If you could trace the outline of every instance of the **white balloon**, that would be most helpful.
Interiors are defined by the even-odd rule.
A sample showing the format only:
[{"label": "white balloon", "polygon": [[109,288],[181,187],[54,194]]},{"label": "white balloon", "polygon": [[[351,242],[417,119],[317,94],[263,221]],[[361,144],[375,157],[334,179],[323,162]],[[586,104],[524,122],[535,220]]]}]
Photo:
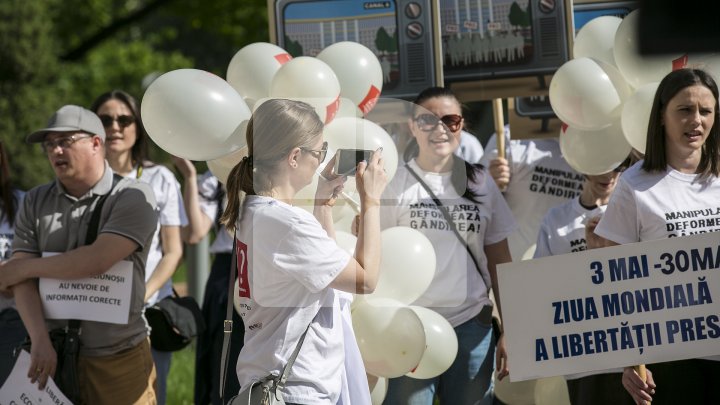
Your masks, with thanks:
[{"label": "white balloon", "polygon": [[436,252],[427,237],[417,230],[407,227],[399,226],[385,229],[381,233],[381,249],[382,253],[379,279],[375,291],[365,297],[369,301],[388,298],[396,300],[408,305],[421,297],[430,285],[435,274],[436,266]]},{"label": "white balloon", "polygon": [[535,405],[570,405],[569,395],[566,381],[564,377],[558,376],[559,377],[542,378],[537,380],[534,393]]},{"label": "white balloon", "polygon": [[410,372],[406,374],[406,376],[419,379],[428,379],[439,375],[446,371],[452,364],[456,357],[458,349],[458,343],[457,336],[451,324],[441,315],[436,312],[426,308],[417,306],[410,306],[411,309],[416,312],[423,325],[426,339],[426,347],[418,366]]},{"label": "white balloon", "polygon": [[388,382],[386,378],[372,375],[368,374],[368,384],[370,389],[371,399],[371,405],[382,405],[383,401],[386,397],[388,386]]},{"label": "white balloon", "polygon": [[274,44],[262,42],[256,42],[248,45],[240,49],[233,57],[229,64],[226,77],[228,81],[244,99],[251,109],[256,101],[262,98],[268,97],[272,79],[281,66],[292,58],[285,50]]},{"label": "white balloon", "polygon": [[227,82],[211,73],[194,69],[179,69],[164,74],[152,82],[144,94],[141,106],[142,121],[149,135],[155,143],[168,153],[191,160],[211,160],[238,150],[246,144],[243,122],[250,118],[250,110],[239,94]]},{"label": "white balloon", "polygon": [[284,64],[275,74],[271,82],[270,93],[270,98],[285,98],[305,101],[313,106],[323,122],[327,124],[333,120],[339,107],[340,85],[336,75],[326,63],[316,58],[306,56],[302,56],[293,59]]},{"label": "white balloon", "polygon": [[354,255],[357,239],[358,238],[350,233],[343,231],[338,231],[336,230],[335,234],[335,238],[337,245],[346,251],[351,255]]},{"label": "white balloon", "polygon": [[562,155],[571,167],[580,173],[588,175],[598,175],[610,172],[626,159],[630,153],[632,148],[625,138],[619,120],[618,120],[609,127],[595,131],[586,131],[567,126],[560,136],[559,142]]},{"label": "white balloon", "polygon": [[[382,146],[382,154],[384,165],[389,181],[393,177],[397,169],[398,163],[398,153],[395,144],[390,136],[382,127],[367,119],[347,117],[341,117],[336,119],[324,128],[324,138],[328,143],[329,148],[333,150],[342,149],[357,149],[376,150]],[[355,178],[350,176],[344,186],[346,192],[351,192],[356,190]]]},{"label": "white balloon", "polygon": [[390,378],[402,376],[417,366],[424,352],[426,343],[422,322],[414,311],[398,301],[386,299],[372,302],[366,301],[353,305],[352,316],[353,327],[363,361],[367,372],[374,375]]},{"label": "white balloon", "polygon": [[629,84],[635,88],[650,82],[659,82],[662,78],[673,70],[673,61],[682,64],[682,55],[677,54],[658,56],[643,56],[639,54],[638,37],[638,28],[639,10],[634,10],[626,16],[623,19],[617,30],[614,41],[613,53],[616,65]]},{"label": "white balloon", "polygon": [[635,149],[641,153],[645,154],[647,134],[651,110],[654,99],[659,83],[655,82],[645,84],[637,88],[635,92],[628,98],[624,104],[621,115],[621,125],[624,136],[630,145]]},{"label": "white balloon", "polygon": [[601,61],[589,58],[578,58],[569,61],[562,65],[553,76],[549,91],[550,102],[553,110],[562,121],[576,128],[587,130],[596,130],[604,128],[620,117],[623,102],[630,94],[630,88],[616,68],[611,65]]},{"label": "white balloon", "polygon": [[345,41],[335,43],[325,48],[316,57],[328,64],[333,69],[339,80],[341,89],[340,96],[352,101],[362,115],[367,114],[375,105],[381,93],[383,81],[383,75],[380,63],[375,54],[365,46],[356,42]]},{"label": "white balloon", "polygon": [[247,145],[238,150],[217,159],[206,161],[208,168],[211,172],[221,183],[226,185],[228,177],[233,168],[239,163],[242,158],[248,155]]},{"label": "white balloon", "polygon": [[613,53],[614,41],[616,32],[622,20],[621,18],[613,16],[601,16],[591,20],[582,27],[578,32],[574,40],[573,53],[574,58],[589,57],[597,59],[612,65],[615,65]]}]

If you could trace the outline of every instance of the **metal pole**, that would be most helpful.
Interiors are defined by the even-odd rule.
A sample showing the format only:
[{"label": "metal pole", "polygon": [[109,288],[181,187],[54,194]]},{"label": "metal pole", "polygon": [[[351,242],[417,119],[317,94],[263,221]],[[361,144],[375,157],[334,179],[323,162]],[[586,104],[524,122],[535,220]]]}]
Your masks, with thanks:
[{"label": "metal pole", "polygon": [[194,245],[185,244],[185,259],[187,271],[187,278],[188,294],[196,299],[198,303],[202,303],[205,287],[209,274],[209,265],[210,261],[209,252],[209,237],[205,236],[201,241]]}]

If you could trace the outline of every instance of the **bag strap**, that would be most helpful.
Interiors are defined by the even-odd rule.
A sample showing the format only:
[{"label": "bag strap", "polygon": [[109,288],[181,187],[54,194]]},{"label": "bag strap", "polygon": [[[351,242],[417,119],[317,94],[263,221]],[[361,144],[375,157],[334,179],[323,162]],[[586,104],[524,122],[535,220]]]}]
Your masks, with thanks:
[{"label": "bag strap", "polygon": [[[231,268],[228,286],[228,300],[226,308],[226,315],[224,323],[224,332],[221,356],[220,387],[220,398],[224,400],[224,390],[229,359],[230,339],[233,327],[233,323],[232,319],[233,313],[234,285],[237,274],[237,246],[236,242],[237,236],[237,228],[233,237],[233,243],[231,261]],[[300,338],[298,343],[283,369],[276,383],[276,389],[281,389],[285,384],[296,359],[302,346],[307,333],[312,323],[312,319]]]},{"label": "bag strap", "polygon": [[419,183],[421,185],[434,201],[436,205],[440,210],[449,226],[457,238],[466,249],[483,281],[485,284],[488,291],[491,289],[492,285],[490,281],[486,279],[486,275],[484,275],[479,266],[475,256],[469,247],[466,240],[462,237],[457,229],[456,225],[450,214],[448,209],[433,192],[430,188],[414,170],[406,163],[405,167],[409,172]]},{"label": "bag strap", "polygon": [[[88,225],[85,242],[85,245],[90,245],[96,240],[99,229],[99,224],[101,212],[106,199],[111,194],[115,187],[122,178],[119,174],[113,173],[112,185],[108,193],[98,197],[96,197],[97,201],[94,208]],[[68,321],[68,329],[76,331],[79,336],[80,333],[80,325],[81,321],[73,319]]]}]

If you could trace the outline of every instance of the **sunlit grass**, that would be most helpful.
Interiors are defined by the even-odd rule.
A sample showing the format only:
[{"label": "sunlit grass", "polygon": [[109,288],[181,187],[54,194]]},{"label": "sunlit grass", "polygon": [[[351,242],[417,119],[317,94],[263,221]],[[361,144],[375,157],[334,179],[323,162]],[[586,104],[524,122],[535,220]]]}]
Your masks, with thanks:
[{"label": "sunlit grass", "polygon": [[167,383],[167,394],[166,405],[193,405],[194,389],[195,357],[195,342],[182,350],[173,353],[172,361]]}]

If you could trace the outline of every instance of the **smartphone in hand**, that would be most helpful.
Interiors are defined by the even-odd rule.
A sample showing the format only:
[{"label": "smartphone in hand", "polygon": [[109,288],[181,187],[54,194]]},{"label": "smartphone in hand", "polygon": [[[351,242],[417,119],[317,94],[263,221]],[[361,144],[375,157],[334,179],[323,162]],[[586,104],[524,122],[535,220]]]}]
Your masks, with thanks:
[{"label": "smartphone in hand", "polygon": [[338,175],[349,176],[355,176],[358,163],[362,161],[368,161],[372,155],[373,151],[372,150],[352,149],[338,149],[333,172]]}]

